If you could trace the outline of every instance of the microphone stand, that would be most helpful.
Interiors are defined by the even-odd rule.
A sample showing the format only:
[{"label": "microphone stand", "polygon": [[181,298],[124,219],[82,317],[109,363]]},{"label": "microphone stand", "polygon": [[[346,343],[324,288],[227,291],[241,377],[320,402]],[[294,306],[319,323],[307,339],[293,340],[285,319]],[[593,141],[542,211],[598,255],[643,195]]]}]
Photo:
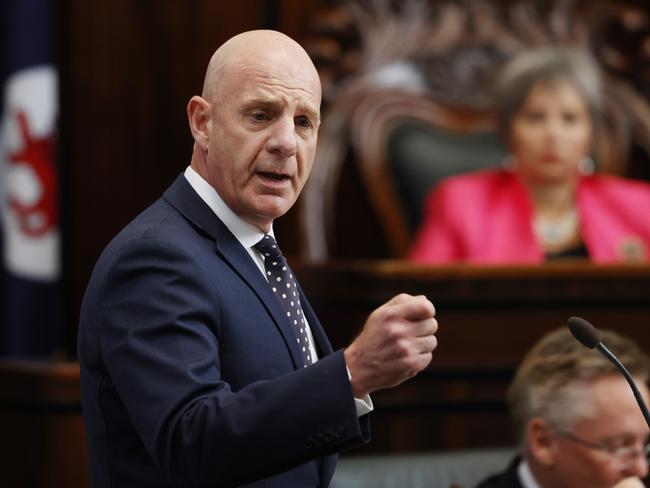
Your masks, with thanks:
[{"label": "microphone stand", "polygon": [[619,369],[627,381],[634,394],[636,400],[650,429],[650,414],[638,388],[633,379],[627,370],[614,354],[610,352],[602,342],[598,342],[595,347]]}]

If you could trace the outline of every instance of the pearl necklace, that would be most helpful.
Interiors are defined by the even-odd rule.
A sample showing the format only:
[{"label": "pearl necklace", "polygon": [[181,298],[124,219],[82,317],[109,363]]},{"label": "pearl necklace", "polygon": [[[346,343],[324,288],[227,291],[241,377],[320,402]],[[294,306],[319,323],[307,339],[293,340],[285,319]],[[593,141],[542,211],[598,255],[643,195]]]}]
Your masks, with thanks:
[{"label": "pearl necklace", "polygon": [[571,240],[578,233],[579,219],[577,209],[574,208],[569,211],[565,212],[560,218],[552,218],[542,215],[536,215],[533,220],[533,228],[538,238],[545,248],[559,246]]}]

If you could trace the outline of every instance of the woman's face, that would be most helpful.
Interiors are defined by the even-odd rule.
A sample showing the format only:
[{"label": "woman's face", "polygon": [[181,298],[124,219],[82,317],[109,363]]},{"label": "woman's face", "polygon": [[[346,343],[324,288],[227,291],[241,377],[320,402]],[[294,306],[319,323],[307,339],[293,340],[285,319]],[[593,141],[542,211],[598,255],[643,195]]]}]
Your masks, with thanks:
[{"label": "woman's face", "polygon": [[534,84],[521,108],[512,121],[510,139],[512,152],[517,162],[517,169],[524,179],[532,183],[544,184],[571,180],[577,176],[580,162],[588,156],[592,141],[592,124],[589,110],[585,99],[572,83],[564,80],[554,82],[539,82]]}]

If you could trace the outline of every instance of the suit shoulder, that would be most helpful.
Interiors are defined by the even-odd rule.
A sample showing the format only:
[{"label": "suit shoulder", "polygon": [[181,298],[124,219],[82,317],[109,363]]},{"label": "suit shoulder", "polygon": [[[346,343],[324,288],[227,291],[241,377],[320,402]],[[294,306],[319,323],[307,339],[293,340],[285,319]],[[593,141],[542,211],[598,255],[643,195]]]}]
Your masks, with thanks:
[{"label": "suit shoulder", "polygon": [[148,252],[152,257],[164,255],[175,255],[179,258],[183,256],[197,256],[201,249],[212,250],[213,241],[202,236],[200,232],[172,206],[161,198],[155,202],[137,216],[114,237],[103,250],[95,266],[93,275],[99,272],[106,271],[122,260],[131,258],[135,255],[145,256]]},{"label": "suit shoulder", "polygon": [[152,234],[158,234],[163,235],[169,232],[171,238],[173,235],[172,230],[187,221],[178,213],[178,211],[162,198],[158,198],[154,203],[144,210],[122,229],[112,241],[120,241],[140,237],[145,237]]},{"label": "suit shoulder", "polygon": [[175,208],[162,198],[160,198],[137,216],[129,223],[111,240],[106,249],[123,247],[127,242],[140,241],[157,241],[171,245],[177,243],[185,248],[189,244],[188,237],[199,235],[197,229]]}]

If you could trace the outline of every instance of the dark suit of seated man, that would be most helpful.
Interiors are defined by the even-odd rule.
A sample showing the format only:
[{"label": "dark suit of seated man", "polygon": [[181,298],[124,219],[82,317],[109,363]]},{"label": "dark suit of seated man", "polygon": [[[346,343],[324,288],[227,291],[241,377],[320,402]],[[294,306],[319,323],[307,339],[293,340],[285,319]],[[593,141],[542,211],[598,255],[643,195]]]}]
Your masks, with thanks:
[{"label": "dark suit of seated man", "polygon": [[[477,488],[631,488],[644,486],[640,479],[648,473],[648,439],[650,432],[627,382],[612,363],[595,350],[589,349],[574,340],[568,329],[564,328],[548,333],[527,354],[518,368],[508,392],[508,402],[522,454],[515,459],[504,472],[493,476],[479,484]],[[640,391],[647,403],[650,360],[633,341],[610,331],[602,331],[603,342],[625,365],[637,383]]]},{"label": "dark suit of seated man", "polygon": [[435,349],[437,324],[433,304],[423,296],[399,295],[372,312],[358,337],[344,350],[333,352],[325,333],[283,257],[276,252],[272,223],[294,204],[312,168],[320,119],[321,87],[316,69],[303,49],[286,35],[271,31],[252,31],[233,37],[216,51],[208,66],[202,95],[191,98],[187,111],[194,144],[191,164],[159,199],[132,222],[105,248],[94,270],[83,301],[78,342],[84,415],[87,429],[92,485],[96,487],[156,487],[231,486],[306,487],[327,486],[335,468],[337,451],[369,438],[370,392],[399,384],[427,366]]}]

